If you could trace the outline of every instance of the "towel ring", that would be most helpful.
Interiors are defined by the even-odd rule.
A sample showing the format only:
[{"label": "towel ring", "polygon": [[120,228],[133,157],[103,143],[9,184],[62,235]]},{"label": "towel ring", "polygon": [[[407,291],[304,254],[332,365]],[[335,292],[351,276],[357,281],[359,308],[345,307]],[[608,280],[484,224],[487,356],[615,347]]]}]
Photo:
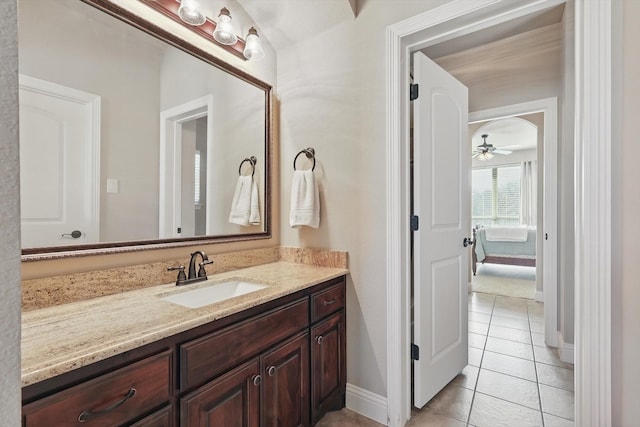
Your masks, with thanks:
[{"label": "towel ring", "polygon": [[316,162],[315,156],[315,152],[314,148],[309,147],[305,149],[304,149],[297,153],[297,154],[294,159],[293,164],[293,168],[295,172],[296,168],[296,162],[299,156],[304,153],[307,158],[309,159],[313,159],[313,165],[311,169],[312,171],[315,170]]},{"label": "towel ring", "polygon": [[251,156],[251,157],[243,159],[239,166],[238,172],[240,176],[242,176],[241,171],[242,167],[245,162],[249,162],[250,163],[252,167],[252,171],[251,176],[254,176],[255,170],[255,166],[257,162],[257,158],[255,156]]}]

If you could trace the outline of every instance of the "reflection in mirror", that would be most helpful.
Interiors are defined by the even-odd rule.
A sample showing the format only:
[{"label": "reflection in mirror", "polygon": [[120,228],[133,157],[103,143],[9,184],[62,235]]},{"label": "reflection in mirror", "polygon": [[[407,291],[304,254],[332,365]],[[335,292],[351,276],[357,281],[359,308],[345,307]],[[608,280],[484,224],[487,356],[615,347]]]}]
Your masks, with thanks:
[{"label": "reflection in mirror", "polygon": [[[49,0],[45,7],[40,0],[19,0],[19,26],[22,246],[29,253],[75,245],[82,248],[118,246],[195,239],[268,235],[268,128],[270,87],[235,70],[222,70],[78,0]],[[238,169],[243,159],[257,157],[253,180],[258,191],[237,202],[233,197],[239,180]],[[232,209],[248,210],[252,206],[258,208],[258,219],[241,225],[229,219]]]}]

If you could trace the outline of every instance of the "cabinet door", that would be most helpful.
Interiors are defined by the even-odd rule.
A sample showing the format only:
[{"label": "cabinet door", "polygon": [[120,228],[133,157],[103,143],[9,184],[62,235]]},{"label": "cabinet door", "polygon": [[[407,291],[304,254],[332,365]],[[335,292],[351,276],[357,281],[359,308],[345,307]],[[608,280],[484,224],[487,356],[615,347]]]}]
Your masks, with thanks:
[{"label": "cabinet door", "polygon": [[346,382],[346,335],[344,316],[342,311],[333,315],[324,321],[311,328],[311,363],[312,415],[314,423],[318,420],[329,410],[336,410],[344,407],[344,402]]},{"label": "cabinet door", "polygon": [[185,426],[214,427],[260,427],[260,388],[261,379],[258,358],[247,363],[212,381],[186,396],[181,401],[180,425]]},{"label": "cabinet door", "polygon": [[263,427],[296,427],[309,425],[309,409],[310,405],[309,392],[309,336],[307,332],[288,341],[265,354],[262,359],[264,370],[263,406]]}]

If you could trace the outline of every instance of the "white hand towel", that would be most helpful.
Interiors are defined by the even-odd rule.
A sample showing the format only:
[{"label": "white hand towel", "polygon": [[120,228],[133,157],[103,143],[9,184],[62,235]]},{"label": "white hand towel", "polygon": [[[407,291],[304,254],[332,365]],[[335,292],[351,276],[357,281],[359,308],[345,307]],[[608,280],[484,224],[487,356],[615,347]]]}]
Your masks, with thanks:
[{"label": "white hand towel", "polygon": [[290,227],[308,226],[314,228],[318,228],[320,219],[319,217],[320,209],[318,185],[312,170],[302,170],[300,171],[294,171],[291,193],[290,214]]},{"label": "white hand towel", "polygon": [[237,183],[231,207],[229,218],[229,222],[245,226],[254,225],[258,225],[260,221],[259,203],[257,185],[252,176],[240,176]]}]

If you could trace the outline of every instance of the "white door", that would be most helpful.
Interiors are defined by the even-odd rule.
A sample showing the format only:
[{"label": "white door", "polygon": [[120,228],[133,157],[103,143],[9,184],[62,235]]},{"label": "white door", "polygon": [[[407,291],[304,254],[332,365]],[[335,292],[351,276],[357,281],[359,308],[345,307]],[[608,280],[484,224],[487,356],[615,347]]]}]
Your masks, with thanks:
[{"label": "white door", "polygon": [[99,187],[98,183],[99,165],[99,114],[99,97],[37,79],[21,76],[19,95],[20,135],[21,213],[22,248],[60,246],[99,241],[99,223],[98,219]]},{"label": "white door", "polygon": [[470,232],[470,182],[469,173],[470,151],[467,140],[468,106],[468,89],[422,53],[418,52],[414,54],[414,80],[419,86],[419,98],[413,101],[414,145],[414,214],[419,216],[419,229],[414,232],[414,330],[413,343],[419,347],[419,358],[414,363],[414,405],[420,409],[467,365],[468,355],[467,295],[469,271],[469,247],[463,246],[463,240]]}]

